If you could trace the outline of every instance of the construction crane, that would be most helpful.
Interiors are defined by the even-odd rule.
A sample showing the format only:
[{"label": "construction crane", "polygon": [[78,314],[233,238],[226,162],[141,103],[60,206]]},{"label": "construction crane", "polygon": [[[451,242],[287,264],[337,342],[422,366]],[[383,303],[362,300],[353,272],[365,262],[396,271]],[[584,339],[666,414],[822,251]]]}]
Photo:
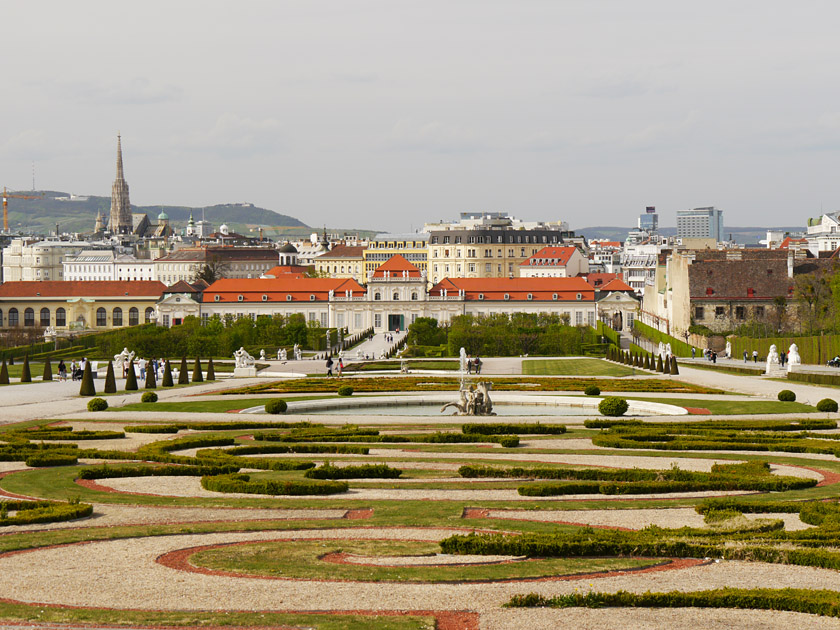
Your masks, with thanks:
[{"label": "construction crane", "polygon": [[9,233],[8,212],[8,198],[23,199],[38,199],[43,197],[43,194],[35,195],[26,195],[10,193],[4,185],[3,192],[3,229],[4,233]]}]

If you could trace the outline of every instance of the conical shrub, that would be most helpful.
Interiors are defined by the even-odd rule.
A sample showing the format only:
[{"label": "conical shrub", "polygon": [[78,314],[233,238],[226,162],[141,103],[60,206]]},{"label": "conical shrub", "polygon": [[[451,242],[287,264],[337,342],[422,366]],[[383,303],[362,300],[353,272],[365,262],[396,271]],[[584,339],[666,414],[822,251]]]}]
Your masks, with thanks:
[{"label": "conical shrub", "polygon": [[656,371],[660,373],[664,373],[663,359],[662,358],[660,354],[657,358]]},{"label": "conical shrub", "polygon": [[206,381],[215,381],[216,379],[213,360],[211,356],[208,362],[208,366],[206,376]]},{"label": "conical shrub", "polygon": [[138,388],[137,378],[133,362],[127,365],[127,372],[125,386],[125,391],[136,391],[140,388]]},{"label": "conical shrub", "polygon": [[96,392],[94,382],[90,361],[86,361],[79,393],[80,396],[95,396]]},{"label": "conical shrub", "polygon": [[678,375],[679,371],[676,356],[672,355],[671,357],[670,366],[670,374],[673,375]]},{"label": "conical shrub", "polygon": [[183,385],[190,384],[189,375],[186,356],[183,356],[181,362],[179,370],[179,375],[178,384]]},{"label": "conical shrub", "polygon": [[30,367],[29,362],[28,355],[26,355],[23,363],[20,382],[23,383],[28,383],[32,382]]},{"label": "conical shrub", "polygon": [[170,361],[167,359],[165,362],[164,373],[161,386],[165,388],[174,386],[172,374]]},{"label": "conical shrub", "polygon": [[145,373],[145,389],[154,389],[157,387],[156,382],[156,377],[154,368],[151,361],[148,361]]},{"label": "conical shrub", "polygon": [[44,381],[52,381],[53,377],[50,359],[49,357],[46,357],[45,360],[42,379]]},{"label": "conical shrub", "polygon": [[7,385],[10,383],[8,371],[7,363],[4,357],[0,366],[0,385]]},{"label": "conical shrub", "polygon": [[115,375],[113,364],[112,360],[109,360],[107,368],[105,381],[103,391],[105,393],[115,393],[117,390]]},{"label": "conical shrub", "polygon": [[192,383],[200,382],[204,381],[202,374],[202,370],[199,357],[196,357],[194,364],[193,372],[192,377]]}]

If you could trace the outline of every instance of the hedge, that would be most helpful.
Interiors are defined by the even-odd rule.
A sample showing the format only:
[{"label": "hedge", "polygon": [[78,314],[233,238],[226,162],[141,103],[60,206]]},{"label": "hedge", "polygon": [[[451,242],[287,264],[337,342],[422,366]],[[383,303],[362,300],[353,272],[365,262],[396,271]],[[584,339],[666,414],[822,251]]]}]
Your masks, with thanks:
[{"label": "hedge", "polygon": [[584,420],[584,426],[588,428],[601,428],[642,427],[661,430],[672,429],[685,433],[692,432],[704,432],[710,430],[778,431],[789,432],[816,430],[828,430],[837,428],[837,422],[833,420],[807,418],[795,420],[709,420],[689,423],[679,422],[646,423],[642,420],[628,419],[615,420],[604,418]]},{"label": "hedge", "polygon": [[[50,501],[40,501],[10,500],[3,502],[0,506],[0,526],[25,525],[44,523],[68,521],[91,516],[93,509],[92,505],[75,502],[65,503]],[[15,515],[9,516],[8,511],[16,511]]]},{"label": "hedge", "polygon": [[163,425],[146,425],[126,426],[122,429],[128,433],[172,433],[182,430],[192,429],[199,431],[226,430],[260,429],[277,428],[311,428],[323,426],[304,421],[291,423],[283,422],[243,421],[233,421],[231,422],[214,422],[174,423]]},{"label": "hedge", "polygon": [[797,372],[788,372],[787,376],[787,380],[817,384],[837,386],[840,386],[840,375]]},{"label": "hedge", "polygon": [[71,427],[53,427],[44,429],[12,431],[6,435],[9,436],[24,438],[30,440],[52,440],[56,441],[71,440],[77,440],[81,441],[90,440],[100,440],[125,438],[125,434],[120,431],[95,431],[87,430],[73,431]]},{"label": "hedge", "polygon": [[662,342],[664,345],[670,343],[672,354],[681,357],[690,357],[692,346],[676,338],[661,332],[654,328],[643,323],[636,319],[633,323],[634,330],[637,330],[642,336],[655,344]]},{"label": "hedge", "polygon": [[517,492],[522,496],[552,496],[574,494],[589,494],[622,495],[709,491],[727,491],[744,490],[764,492],[775,492],[802,489],[816,486],[817,480],[792,477],[783,477],[759,478],[753,477],[737,478],[711,475],[704,481],[668,481],[608,482],[576,482],[545,484],[531,484],[519,487]]},{"label": "hedge", "polygon": [[201,485],[206,490],[215,492],[278,495],[325,495],[342,493],[347,491],[349,487],[347,483],[342,481],[311,480],[277,481],[264,480],[258,481],[251,481],[249,475],[223,475],[221,476],[206,476],[201,478]]},{"label": "hedge", "polygon": [[131,477],[166,476],[212,476],[229,474],[238,472],[239,466],[234,465],[214,466],[152,466],[146,465],[111,467],[105,465],[97,467],[81,469],[78,473],[78,479],[97,479]]},{"label": "hedge", "polygon": [[25,459],[25,465],[32,467],[47,467],[73,465],[77,464],[77,456],[73,454],[63,453],[58,453],[42,452],[33,454]]},{"label": "hedge", "polygon": [[344,445],[289,444],[273,444],[269,445],[240,446],[220,451],[226,454],[235,456],[239,455],[262,454],[297,453],[322,453],[345,454],[361,454],[366,455],[370,451],[367,447]]},{"label": "hedge", "polygon": [[562,434],[566,432],[566,427],[563,425],[545,425],[538,422],[531,424],[527,423],[471,424],[466,424],[462,425],[462,432],[466,434],[495,435],[502,434]]},{"label": "hedge", "polygon": [[378,464],[376,465],[368,464],[356,466],[338,467],[327,462],[320,467],[307,470],[304,475],[306,478],[317,479],[346,479],[375,478],[392,479],[399,478],[403,472],[399,469],[392,468],[384,464]]}]

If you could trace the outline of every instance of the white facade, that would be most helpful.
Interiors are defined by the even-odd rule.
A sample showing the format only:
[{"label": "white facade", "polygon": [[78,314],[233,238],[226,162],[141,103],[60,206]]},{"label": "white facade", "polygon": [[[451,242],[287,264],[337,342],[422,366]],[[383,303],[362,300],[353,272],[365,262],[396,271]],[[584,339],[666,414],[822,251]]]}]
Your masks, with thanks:
[{"label": "white facade", "polygon": [[41,240],[17,238],[12,240],[9,246],[3,249],[3,281],[33,281],[64,280],[63,262],[67,257],[75,256],[86,248],[91,247],[89,243],[81,241]]},{"label": "white facade", "polygon": [[677,238],[713,238],[717,241],[723,241],[723,224],[722,211],[713,207],[706,207],[683,211],[677,211]]}]

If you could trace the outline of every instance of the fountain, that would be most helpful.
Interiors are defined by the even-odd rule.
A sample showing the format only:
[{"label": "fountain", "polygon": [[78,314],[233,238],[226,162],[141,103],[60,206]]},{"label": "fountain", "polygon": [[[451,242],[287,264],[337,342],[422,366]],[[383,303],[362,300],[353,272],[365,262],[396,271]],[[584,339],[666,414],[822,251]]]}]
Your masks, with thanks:
[{"label": "fountain", "polygon": [[468,364],[465,348],[461,347],[460,351],[459,366],[459,379],[460,383],[459,400],[455,402],[448,402],[441,407],[441,412],[450,407],[457,409],[455,415],[472,416],[494,416],[492,401],[489,396],[489,389],[492,389],[492,383],[481,382],[474,384],[467,384]]}]

